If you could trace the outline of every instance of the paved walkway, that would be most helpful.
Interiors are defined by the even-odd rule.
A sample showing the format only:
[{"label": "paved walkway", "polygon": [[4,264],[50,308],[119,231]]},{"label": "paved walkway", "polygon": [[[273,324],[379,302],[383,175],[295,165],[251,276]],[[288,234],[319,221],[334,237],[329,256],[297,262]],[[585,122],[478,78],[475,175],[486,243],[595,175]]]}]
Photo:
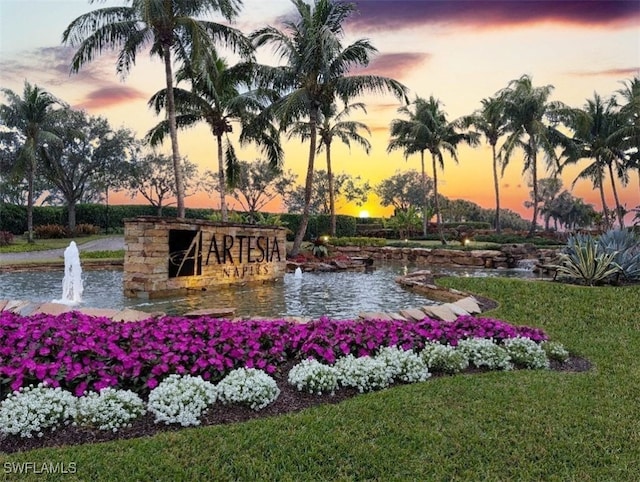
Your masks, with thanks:
[{"label": "paved walkway", "polygon": [[[7,264],[25,262],[33,262],[60,259],[64,259],[64,250],[67,248],[61,248],[57,249],[18,253],[6,253],[0,254],[0,265]],[[120,250],[124,249],[124,236],[112,236],[85,242],[77,241],[79,252],[88,251],[107,251]]]}]

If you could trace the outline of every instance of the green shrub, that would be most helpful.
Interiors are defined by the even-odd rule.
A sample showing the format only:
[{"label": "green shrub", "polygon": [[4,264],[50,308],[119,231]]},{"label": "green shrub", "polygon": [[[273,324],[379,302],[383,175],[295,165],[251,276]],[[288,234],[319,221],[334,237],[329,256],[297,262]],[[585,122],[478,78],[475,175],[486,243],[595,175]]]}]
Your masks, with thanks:
[{"label": "green shrub", "polygon": [[83,224],[77,224],[75,228],[74,234],[77,236],[86,236],[95,235],[99,234],[100,229],[92,224],[81,223]]},{"label": "green shrub", "polygon": [[[320,236],[330,234],[330,216],[326,215],[314,215],[309,217],[309,222],[303,240],[313,240]],[[352,216],[342,215],[336,215],[336,237],[351,237],[356,235],[356,218]],[[280,216],[283,224],[291,230],[291,234],[287,234],[287,240],[292,241],[297,233],[303,215],[287,213]]]},{"label": "green shrub", "polygon": [[6,246],[10,245],[13,241],[14,236],[11,232],[7,231],[0,231],[0,246]]},{"label": "green shrub", "polygon": [[67,229],[63,226],[58,224],[47,224],[45,225],[39,225],[34,227],[34,233],[37,238],[42,239],[59,239],[68,237]]},{"label": "green shrub", "polygon": [[334,246],[372,246],[379,247],[386,246],[386,240],[383,238],[357,237],[344,237],[340,238],[331,238],[329,243]]},{"label": "green shrub", "polygon": [[27,229],[27,215],[26,208],[24,207],[11,204],[0,203],[0,231],[5,231],[17,235],[24,233]]}]

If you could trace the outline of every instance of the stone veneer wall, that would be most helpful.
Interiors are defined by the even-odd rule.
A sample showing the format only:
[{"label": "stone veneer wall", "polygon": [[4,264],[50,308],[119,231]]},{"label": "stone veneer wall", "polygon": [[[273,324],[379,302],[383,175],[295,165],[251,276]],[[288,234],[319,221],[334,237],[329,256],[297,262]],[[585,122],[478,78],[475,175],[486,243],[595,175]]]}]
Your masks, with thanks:
[{"label": "stone veneer wall", "polygon": [[332,248],[339,253],[354,257],[368,257],[381,260],[395,260],[412,262],[420,266],[428,266],[432,265],[488,268],[515,268],[519,261],[526,259],[535,260],[538,265],[549,265],[557,255],[557,249],[543,249],[537,248],[532,244],[512,244],[502,246],[500,250],[459,250],[432,248],[362,247],[349,246]]},{"label": "stone veneer wall", "polygon": [[282,278],[286,270],[286,228],[274,226],[261,226],[169,218],[148,217],[125,220],[125,250],[123,284],[125,296],[147,299],[184,293],[190,290],[204,291],[223,285],[250,282],[261,282]]}]

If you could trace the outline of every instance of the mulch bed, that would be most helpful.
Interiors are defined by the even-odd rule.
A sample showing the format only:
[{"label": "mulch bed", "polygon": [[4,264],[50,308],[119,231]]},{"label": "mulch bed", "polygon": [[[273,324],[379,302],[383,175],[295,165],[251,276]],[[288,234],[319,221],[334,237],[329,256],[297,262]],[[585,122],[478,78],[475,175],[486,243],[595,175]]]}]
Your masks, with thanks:
[{"label": "mulch bed", "polygon": [[[273,375],[281,392],[277,400],[272,404],[257,412],[245,406],[215,404],[214,408],[206,412],[201,419],[201,425],[206,426],[242,422],[253,419],[268,417],[301,410],[318,405],[327,404],[335,404],[358,395],[358,390],[350,388],[340,388],[333,396],[328,394],[317,395],[299,391],[287,382],[287,375],[294,362],[290,362]],[[88,428],[70,426],[60,427],[55,431],[46,430],[42,437],[24,438],[17,436],[0,436],[0,452],[11,453],[26,451],[46,447],[58,447],[150,436],[160,432],[181,430],[182,426],[176,425],[155,424],[153,414],[148,413],[133,422],[131,427],[122,429],[116,433]],[[571,357],[565,363],[551,361],[551,370],[566,372],[582,372],[590,370],[592,366],[588,360],[577,357]],[[433,374],[433,378],[447,375]],[[482,370],[472,369],[469,372],[479,372]]]}]

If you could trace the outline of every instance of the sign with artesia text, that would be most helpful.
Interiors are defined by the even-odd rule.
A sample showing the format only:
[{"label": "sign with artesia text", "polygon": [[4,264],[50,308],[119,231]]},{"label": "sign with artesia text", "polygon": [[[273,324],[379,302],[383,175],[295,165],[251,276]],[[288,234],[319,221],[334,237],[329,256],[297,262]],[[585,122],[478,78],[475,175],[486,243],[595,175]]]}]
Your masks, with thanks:
[{"label": "sign with artesia text", "polygon": [[125,221],[125,292],[126,296],[141,297],[170,294],[183,290],[207,290],[216,285],[272,280],[283,277],[286,269],[286,229],[279,227],[206,222],[198,220],[178,221],[161,218],[145,217]]}]

